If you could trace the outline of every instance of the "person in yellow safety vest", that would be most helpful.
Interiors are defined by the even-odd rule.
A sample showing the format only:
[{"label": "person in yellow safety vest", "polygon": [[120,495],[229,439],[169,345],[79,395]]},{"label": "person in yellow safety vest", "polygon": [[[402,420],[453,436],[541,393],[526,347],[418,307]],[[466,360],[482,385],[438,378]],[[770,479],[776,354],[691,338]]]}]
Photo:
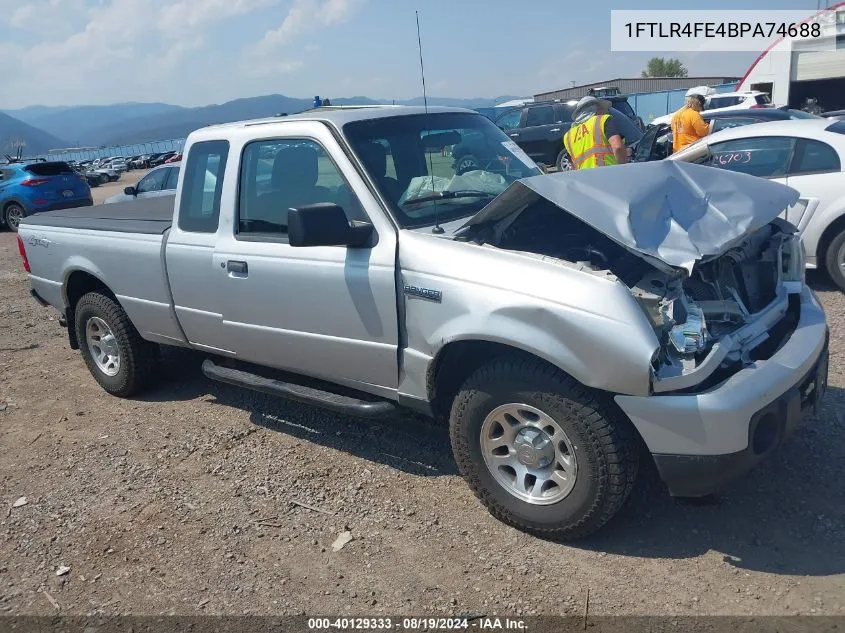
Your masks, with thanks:
[{"label": "person in yellow safety vest", "polygon": [[673,152],[677,152],[682,148],[695,142],[709,134],[709,126],[703,119],[700,113],[705,103],[705,97],[698,93],[687,93],[685,106],[676,112],[671,119],[671,126],[673,141]]},{"label": "person in yellow safety vest", "polygon": [[627,163],[629,154],[613,117],[610,113],[611,101],[588,96],[581,99],[573,112],[573,122],[570,128],[563,136],[563,144],[570,158],[573,169],[582,169]]}]

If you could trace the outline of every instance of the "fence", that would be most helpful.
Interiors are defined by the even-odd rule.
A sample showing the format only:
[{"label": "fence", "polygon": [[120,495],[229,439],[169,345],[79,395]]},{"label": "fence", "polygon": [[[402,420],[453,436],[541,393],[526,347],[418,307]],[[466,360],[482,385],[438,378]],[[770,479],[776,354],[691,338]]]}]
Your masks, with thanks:
[{"label": "fence", "polygon": [[40,156],[49,160],[76,161],[81,161],[101,158],[121,156],[128,159],[130,156],[183,150],[185,138],[179,138],[138,144],[93,148],[72,148],[57,150],[52,150],[46,155]]},{"label": "fence", "polygon": [[[645,123],[649,123],[654,119],[680,109],[683,105],[687,89],[677,89],[657,92],[628,94],[628,102]],[[737,82],[732,82],[711,86],[717,93],[730,92],[736,90]]]}]

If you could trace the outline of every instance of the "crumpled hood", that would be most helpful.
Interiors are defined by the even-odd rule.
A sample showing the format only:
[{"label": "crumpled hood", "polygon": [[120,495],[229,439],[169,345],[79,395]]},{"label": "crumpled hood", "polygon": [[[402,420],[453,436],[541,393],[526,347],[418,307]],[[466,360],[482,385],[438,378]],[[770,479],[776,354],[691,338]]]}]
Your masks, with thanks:
[{"label": "crumpled hood", "polygon": [[677,161],[656,161],[542,175],[516,181],[461,227],[461,233],[466,227],[499,220],[522,211],[540,198],[545,198],[629,250],[673,267],[691,271],[697,261],[722,254],[749,234],[769,223],[800,198],[797,190],[778,183],[727,170]]}]

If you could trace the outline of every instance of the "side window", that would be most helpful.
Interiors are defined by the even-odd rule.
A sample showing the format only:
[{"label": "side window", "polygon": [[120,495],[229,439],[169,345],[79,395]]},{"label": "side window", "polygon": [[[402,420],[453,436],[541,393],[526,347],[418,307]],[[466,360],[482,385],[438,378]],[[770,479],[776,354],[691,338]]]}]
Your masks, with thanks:
[{"label": "side window", "polygon": [[179,228],[184,231],[208,233],[216,232],[218,225],[223,178],[229,150],[229,142],[221,140],[194,143],[187,156],[187,161],[184,166],[185,174],[179,209]]},{"label": "side window", "polygon": [[805,173],[812,173],[841,171],[840,160],[836,151],[829,145],[819,141],[807,139],[798,139],[795,155],[789,174],[794,175]]},{"label": "side window", "polygon": [[[255,234],[283,236],[287,234],[288,210],[314,204],[328,202],[340,205],[350,220],[362,219],[364,215],[358,200],[323,147],[314,141],[303,139],[276,139],[251,142],[244,149],[240,175],[238,214],[238,232],[240,236]],[[267,145],[274,147],[268,152]]]},{"label": "side window", "polygon": [[161,190],[163,185],[166,180],[168,169],[159,169],[151,172],[139,181],[136,187],[137,194],[152,192]]},{"label": "side window", "polygon": [[179,167],[169,168],[169,174],[166,182],[164,188],[166,190],[174,190],[177,188],[179,172],[180,171]]},{"label": "side window", "polygon": [[771,178],[785,176],[792,157],[794,145],[794,139],[786,137],[753,137],[722,142],[712,145],[710,149],[711,153],[710,165],[760,177]]},{"label": "side window", "polygon": [[569,105],[565,104],[560,105],[556,106],[556,122],[568,123],[572,121],[572,113],[574,110],[574,106]]},{"label": "side window", "polygon": [[553,124],[555,122],[554,109],[552,106],[543,106],[539,107],[533,107],[528,109],[526,120],[526,127],[530,127]]},{"label": "side window", "polygon": [[515,110],[499,117],[496,121],[496,125],[502,129],[507,130],[519,128],[521,119],[522,111],[520,110]]},{"label": "side window", "polygon": [[743,100],[743,97],[737,96],[733,96],[719,97],[715,96],[710,98],[708,103],[704,109],[707,110],[719,108],[735,106],[740,104]]}]

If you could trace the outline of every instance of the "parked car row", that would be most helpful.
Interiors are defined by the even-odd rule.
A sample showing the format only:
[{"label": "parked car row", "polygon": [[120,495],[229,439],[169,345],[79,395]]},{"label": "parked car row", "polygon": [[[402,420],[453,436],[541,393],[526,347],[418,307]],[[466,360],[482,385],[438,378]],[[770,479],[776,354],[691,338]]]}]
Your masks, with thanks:
[{"label": "parked car row", "polygon": [[128,169],[145,169],[158,166],[167,162],[176,162],[173,158],[177,157],[181,158],[181,153],[174,151],[146,154],[130,157],[127,161]]}]

